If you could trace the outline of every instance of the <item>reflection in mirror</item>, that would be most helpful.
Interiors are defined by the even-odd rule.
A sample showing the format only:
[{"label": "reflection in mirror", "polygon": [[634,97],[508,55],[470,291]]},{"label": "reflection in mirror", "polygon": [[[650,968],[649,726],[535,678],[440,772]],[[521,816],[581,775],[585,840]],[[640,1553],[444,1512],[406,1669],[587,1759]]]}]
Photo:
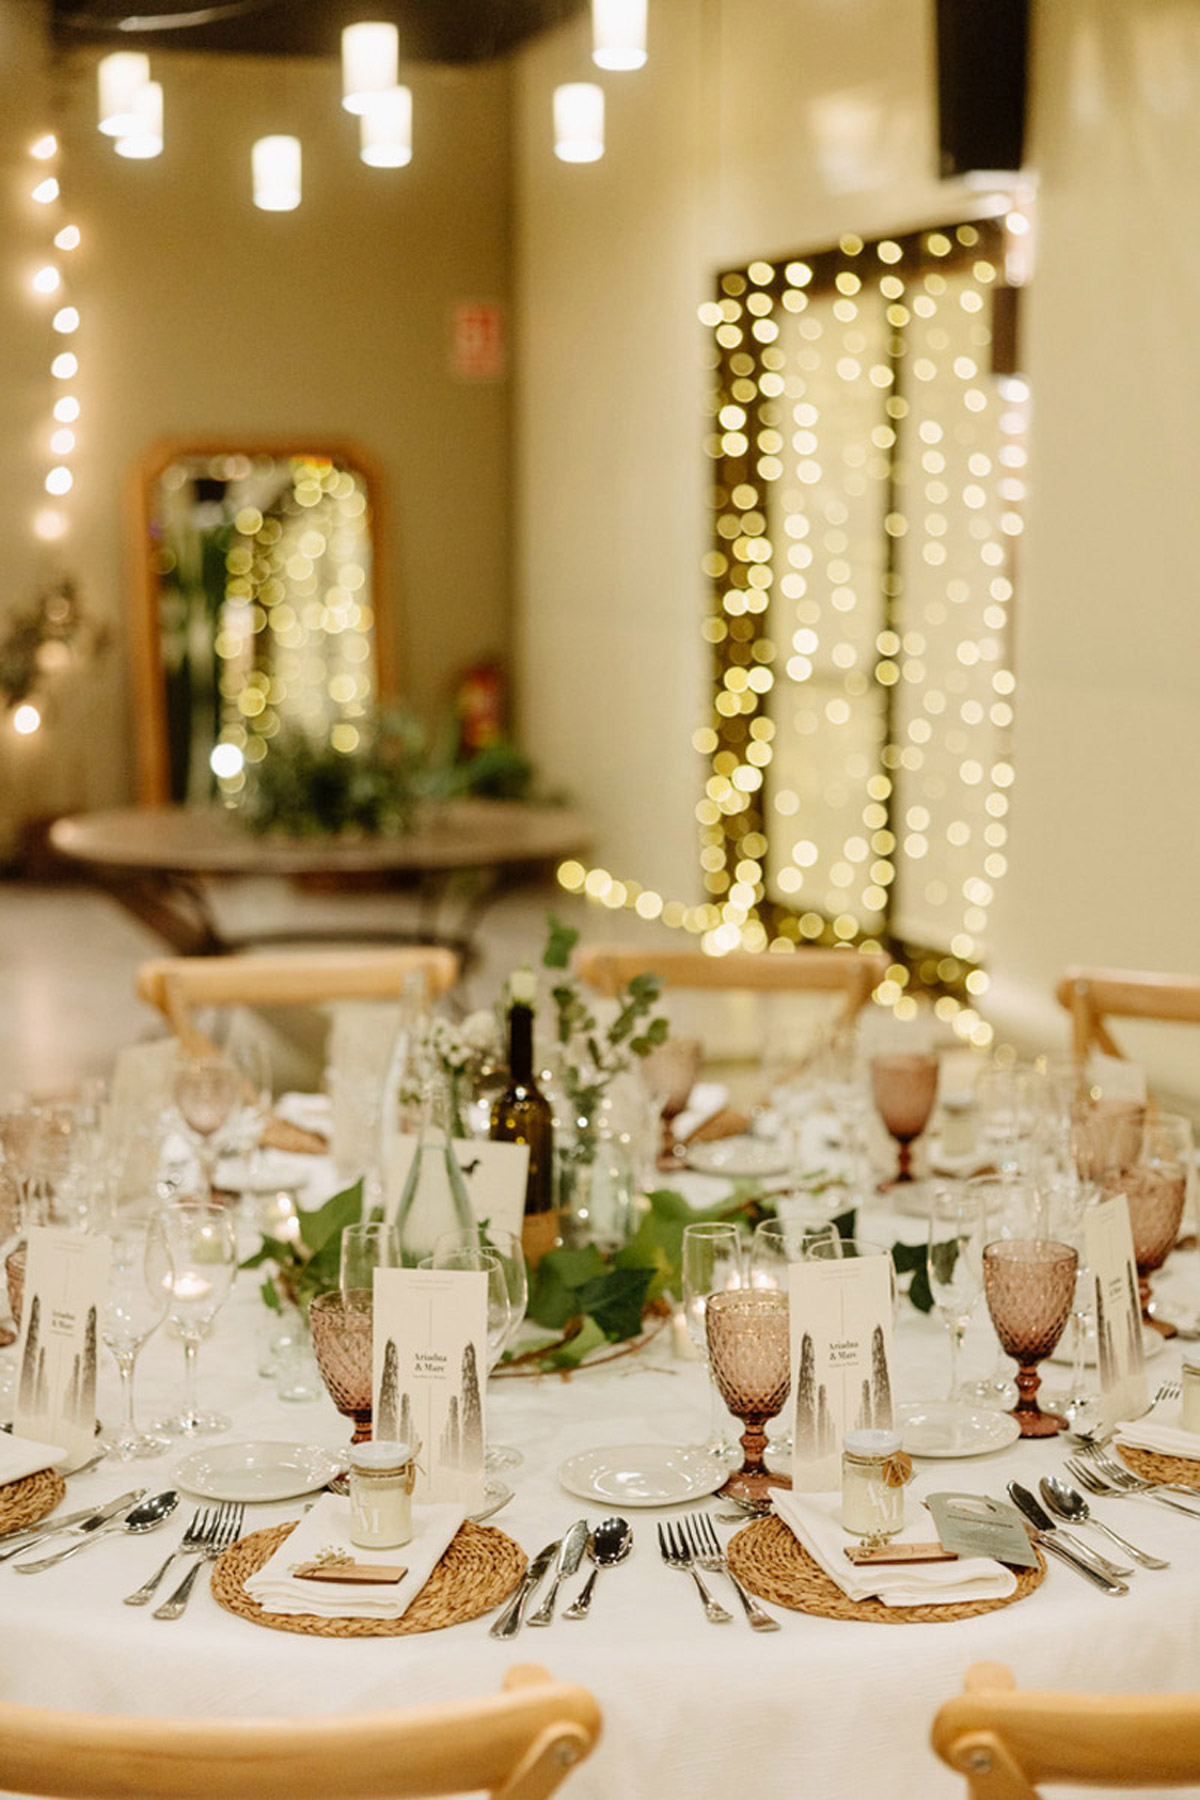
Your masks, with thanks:
[{"label": "reflection in mirror", "polygon": [[379,481],[359,450],[174,446],[155,452],[139,470],[138,551],[142,616],[133,641],[140,660],[137,717],[142,800],[234,804],[281,732],[303,731],[315,741],[352,754],[390,684],[386,623],[379,619]]}]

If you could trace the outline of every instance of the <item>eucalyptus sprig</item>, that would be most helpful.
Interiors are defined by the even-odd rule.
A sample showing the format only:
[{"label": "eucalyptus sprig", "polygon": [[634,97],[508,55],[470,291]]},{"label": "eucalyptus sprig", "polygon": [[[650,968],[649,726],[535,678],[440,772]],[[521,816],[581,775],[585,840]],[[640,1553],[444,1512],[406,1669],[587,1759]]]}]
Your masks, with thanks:
[{"label": "eucalyptus sprig", "polygon": [[664,985],[660,977],[650,973],[636,975],[617,996],[617,1012],[602,1026],[569,966],[580,934],[551,913],[548,917],[548,934],[542,957],[543,967],[563,974],[551,989],[555,1010],[555,1035],[561,1051],[561,1079],[576,1118],[592,1118],[613,1078],[667,1040],[670,1027],[665,1015],[653,1012]]}]

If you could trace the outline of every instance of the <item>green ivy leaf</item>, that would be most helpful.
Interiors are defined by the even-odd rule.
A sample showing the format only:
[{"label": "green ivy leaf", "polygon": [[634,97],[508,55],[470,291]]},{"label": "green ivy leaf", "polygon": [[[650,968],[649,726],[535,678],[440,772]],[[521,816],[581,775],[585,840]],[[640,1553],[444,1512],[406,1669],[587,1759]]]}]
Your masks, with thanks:
[{"label": "green ivy leaf", "polygon": [[362,1217],[363,1185],[361,1178],[350,1187],[336,1194],[315,1211],[298,1213],[300,1236],[306,1247],[313,1252],[321,1250],[334,1235],[340,1244],[341,1231],[348,1225],[356,1222]]},{"label": "green ivy leaf", "polygon": [[578,1333],[567,1343],[548,1353],[544,1361],[555,1369],[570,1369],[578,1366],[587,1354],[608,1342],[603,1331],[593,1318],[585,1318]]},{"label": "green ivy leaf", "polygon": [[580,1291],[579,1297],[583,1312],[600,1327],[608,1341],[616,1343],[638,1336],[641,1330],[644,1305],[653,1271],[643,1268],[614,1268],[584,1286]]},{"label": "green ivy leaf", "polygon": [[580,1250],[554,1250],[543,1256],[534,1274],[526,1316],[535,1323],[552,1330],[562,1330],[585,1310],[580,1301],[580,1289],[606,1272],[607,1266],[601,1253],[593,1245]]}]

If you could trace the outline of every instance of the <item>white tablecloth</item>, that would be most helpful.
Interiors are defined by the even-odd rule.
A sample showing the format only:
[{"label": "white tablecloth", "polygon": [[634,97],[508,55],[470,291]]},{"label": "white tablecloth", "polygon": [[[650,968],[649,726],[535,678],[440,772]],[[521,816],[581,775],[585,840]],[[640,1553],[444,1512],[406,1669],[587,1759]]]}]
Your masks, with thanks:
[{"label": "white tablecloth", "polygon": [[[881,1779],[899,1792],[960,1798],[961,1785],[928,1750],[930,1719],[976,1659],[1010,1663],[1023,1685],[1122,1692],[1200,1688],[1200,1525],[1145,1502],[1112,1502],[1104,1509],[1117,1528],[1173,1561],[1169,1573],[1138,1572],[1127,1599],[1109,1598],[1055,1562],[1031,1599],[971,1620],[930,1625],[866,1625],[785,1613],[780,1633],[752,1635],[731,1595],[735,1623],[715,1628],[705,1621],[691,1583],[660,1563],[652,1513],[634,1512],[635,1549],[625,1566],[601,1574],[590,1618],[500,1643],[489,1638],[487,1619],[431,1634],[390,1640],[321,1640],[266,1631],[223,1612],[201,1582],[182,1621],[167,1624],[121,1604],[179,1537],[194,1503],[185,1494],[172,1523],[148,1539],[105,1541],[50,1572],[24,1577],[0,1566],[0,1615],[4,1626],[0,1694],[11,1700],[60,1708],[164,1714],[315,1714],[381,1708],[494,1691],[512,1663],[532,1660],[595,1691],[606,1723],[599,1751],[569,1782],[574,1800],[727,1800],[731,1789],[848,1800]],[[492,1521],[532,1553],[584,1513],[595,1523],[609,1508],[570,1498],[554,1475],[566,1451],[593,1440],[698,1442],[710,1422],[706,1371],[676,1357],[666,1332],[646,1352],[564,1380],[556,1376],[494,1381],[489,1394],[490,1435],[523,1450],[514,1500]],[[255,1277],[244,1277],[200,1356],[201,1397],[233,1414],[236,1439],[263,1437],[344,1445],[348,1428],[327,1400],[284,1406],[256,1371],[255,1338],[262,1314]],[[1063,1465],[1060,1445],[1029,1441],[984,1459],[923,1465],[948,1487],[1001,1494],[1011,1475],[1030,1485]],[[940,1394],[947,1370],[944,1328],[905,1305],[896,1338],[899,1398]],[[164,1488],[187,1445],[156,1462],[101,1467],[70,1482],[69,1505],[107,1498],[138,1481]],[[178,1396],[181,1347],[161,1334],[146,1347],[138,1373],[138,1413],[147,1420]],[[995,1344],[982,1321],[971,1333],[967,1373],[981,1371],[995,1357]],[[863,1218],[862,1235],[921,1237],[920,1222]],[[299,1501],[250,1508],[247,1530],[297,1517]],[[1171,1348],[1152,1365],[1152,1382],[1177,1373],[1178,1356]],[[116,1413],[111,1364],[100,1397],[106,1417]]]}]

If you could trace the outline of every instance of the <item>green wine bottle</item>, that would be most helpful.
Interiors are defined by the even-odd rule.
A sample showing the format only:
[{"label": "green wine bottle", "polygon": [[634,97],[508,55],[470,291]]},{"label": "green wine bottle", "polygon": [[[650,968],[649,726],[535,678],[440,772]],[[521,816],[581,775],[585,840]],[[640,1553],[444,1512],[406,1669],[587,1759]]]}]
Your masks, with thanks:
[{"label": "green wine bottle", "polygon": [[532,1265],[561,1241],[559,1214],[554,1202],[553,1123],[551,1106],[536,1084],[533,1063],[533,977],[525,970],[516,972],[509,984],[509,1083],[492,1105],[489,1136],[494,1140],[526,1144],[529,1150],[522,1239],[526,1257]]}]

